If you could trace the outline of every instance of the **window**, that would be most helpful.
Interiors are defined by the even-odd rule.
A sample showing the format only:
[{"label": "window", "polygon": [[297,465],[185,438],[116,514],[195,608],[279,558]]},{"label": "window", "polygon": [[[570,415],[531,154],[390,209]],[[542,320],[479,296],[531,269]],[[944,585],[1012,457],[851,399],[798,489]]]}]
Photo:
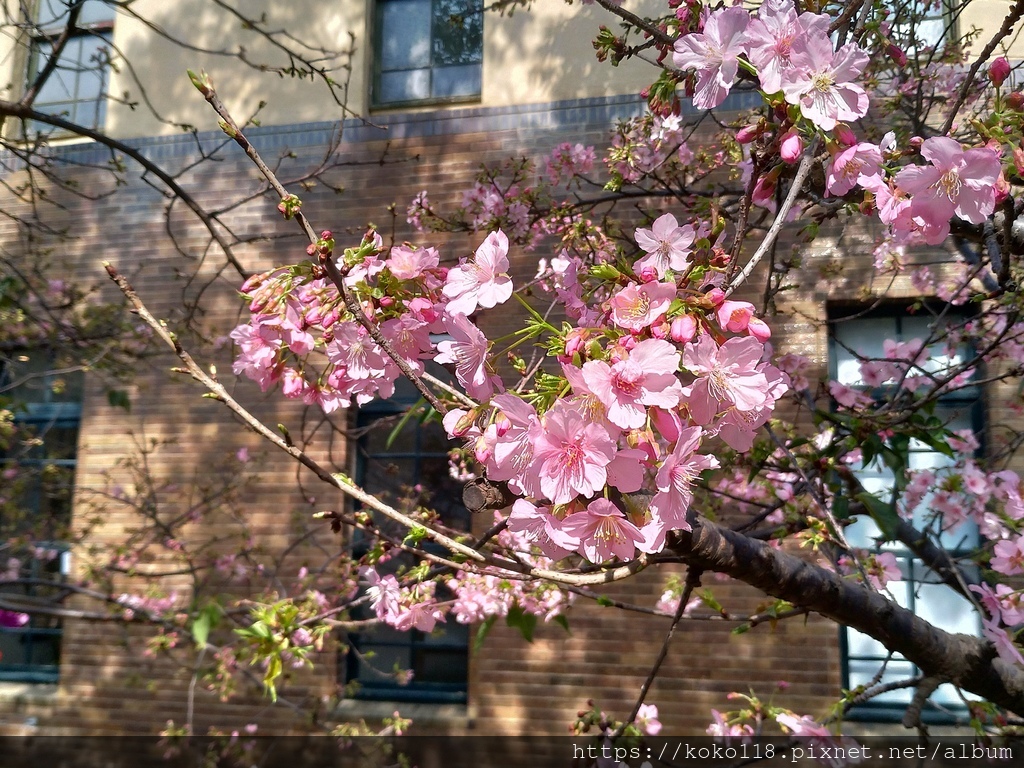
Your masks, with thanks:
[{"label": "window", "polygon": [[928,49],[938,46],[944,41],[954,37],[950,19],[945,0],[887,0],[886,5],[891,14],[887,20],[891,26],[891,36],[894,42],[909,53],[921,48]]},{"label": "window", "polygon": [[[76,26],[59,57],[56,67],[39,90],[33,105],[38,111],[60,116],[85,128],[97,129],[102,127],[105,119],[108,75],[114,16],[114,9],[99,0],[86,0],[82,5]],[[69,20],[71,0],[41,0],[30,55],[26,88],[31,86],[48,61]],[[34,124],[32,128],[42,131],[55,130],[41,124]]]},{"label": "window", "polygon": [[421,102],[466,101],[478,98],[481,93],[483,30],[483,6],[481,0],[379,0],[376,4],[376,48],[378,55],[374,76],[372,102],[379,106]]},{"label": "window", "polygon": [[[913,315],[901,311],[856,315],[854,319],[832,321],[831,375],[843,385],[863,388],[860,357],[884,360],[883,341],[890,339],[900,342],[933,337],[934,316],[926,311]],[[887,589],[896,601],[945,631],[975,635],[980,634],[980,619],[969,603],[950,589],[900,542],[885,542],[879,549],[895,556],[903,579],[888,582]],[[915,666],[897,654],[891,658],[881,643],[855,630],[843,628],[840,640],[844,664],[844,688],[851,689],[874,682],[887,683],[906,679],[919,674]],[[965,554],[978,544],[979,534],[974,522],[965,522],[946,530],[926,498],[915,509],[913,523],[918,530],[928,531],[954,556]],[[940,399],[934,412],[952,431],[967,430],[980,435],[981,413],[980,394],[977,387],[965,387]],[[898,719],[913,696],[913,687],[889,691],[850,713],[861,719]],[[879,461],[857,468],[857,474],[866,490],[886,500],[893,489],[894,473]],[[963,700],[951,685],[943,685],[931,696],[932,710],[925,709],[925,716],[935,719],[950,718],[963,711]],[[909,464],[910,470],[938,470],[952,464],[952,460],[921,442],[911,440]],[[862,516],[845,531],[851,545],[876,550],[880,531],[872,520]],[[940,343],[928,347],[924,368],[935,373],[962,362],[965,349],[952,354]],[[954,324],[965,319],[956,314],[946,321]],[[886,394],[884,385],[873,393],[880,399]]]},{"label": "window", "polygon": [[[440,423],[421,424],[417,418],[402,419],[409,405],[416,402],[416,393],[408,382],[401,378],[396,384],[396,395],[389,401],[376,400],[359,411],[355,422],[363,435],[357,445],[357,478],[367,491],[397,505],[421,505],[437,512],[445,525],[460,530],[470,529],[470,515],[462,504],[462,483],[450,477],[447,438]],[[404,633],[384,625],[350,638],[351,649],[340,666],[346,682],[357,682],[356,698],[384,700],[464,703],[467,695],[469,628],[450,619],[428,634],[415,630]],[[413,564],[411,558],[397,557],[377,569],[383,574]],[[365,537],[357,536],[353,544],[354,554],[362,555],[370,544]],[[411,681],[402,686],[393,673],[396,669],[412,671]],[[372,618],[372,611],[364,607],[357,618]],[[400,539],[405,530],[395,524],[393,532]],[[440,585],[436,594],[439,601],[444,599]]]},{"label": "window", "polygon": [[[69,571],[70,556],[64,543],[68,538],[81,411],[83,377],[80,371],[58,372],[56,356],[42,349],[0,356],[0,407],[12,410],[18,437],[5,446],[0,443],[0,471],[4,473],[6,497],[0,503],[0,540],[9,546],[0,559],[0,581],[21,582],[0,585],[0,601],[6,596],[14,606],[49,605],[63,596],[60,584]],[[62,630],[60,617],[33,613],[26,626],[0,629],[0,681],[51,682],[57,680]]]}]

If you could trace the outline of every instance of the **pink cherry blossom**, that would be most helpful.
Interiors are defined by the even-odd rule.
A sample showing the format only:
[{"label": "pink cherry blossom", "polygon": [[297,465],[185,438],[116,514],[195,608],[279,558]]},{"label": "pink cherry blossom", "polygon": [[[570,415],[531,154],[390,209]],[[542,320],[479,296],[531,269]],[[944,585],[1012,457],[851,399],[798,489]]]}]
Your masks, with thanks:
[{"label": "pink cherry blossom", "polygon": [[494,393],[496,383],[500,384],[500,379],[488,372],[487,365],[488,342],[482,331],[463,314],[453,316],[446,316],[443,321],[452,339],[442,341],[437,345],[438,353],[434,359],[438,363],[455,365],[457,378],[470,396],[479,400],[486,400]]},{"label": "pink cherry blossom", "polygon": [[512,296],[513,284],[507,273],[509,266],[507,255],[509,246],[507,237],[500,229],[489,235],[476,251],[474,259],[448,271],[443,292],[448,299],[447,310],[449,314],[471,315],[478,307],[491,308],[506,301]]},{"label": "pink cherry blossom", "polygon": [[545,555],[553,560],[559,560],[571,554],[580,544],[580,540],[563,530],[562,523],[551,514],[550,507],[538,507],[524,499],[516,499],[508,518],[508,529],[516,533],[525,533]]},{"label": "pink cherry blossom", "polygon": [[821,14],[805,13],[798,15],[791,0],[767,0],[761,6],[758,15],[747,27],[744,40],[750,61],[758,68],[758,75],[763,90],[767,93],[775,93],[781,90],[781,74],[790,66],[790,56],[793,42],[801,37],[810,36],[828,37],[829,17]]},{"label": "pink cherry blossom", "polygon": [[996,543],[994,549],[994,555],[989,566],[994,570],[1005,575],[1015,575],[1024,573],[1024,537],[1018,537],[1015,541],[1007,540],[1002,540]]},{"label": "pink cherry blossom", "polygon": [[676,67],[682,70],[697,70],[696,88],[692,103],[700,109],[713,109],[723,102],[731,89],[738,71],[738,56],[744,52],[743,34],[750,19],[748,12],[739,6],[716,10],[707,18],[703,32],[686,35],[676,40],[673,58]]},{"label": "pink cherry blossom", "polygon": [[940,136],[927,139],[922,144],[921,155],[932,164],[928,166],[909,166],[900,171],[896,178],[898,187],[912,196],[910,204],[912,215],[920,218],[928,225],[934,227],[948,226],[949,219],[954,215],[971,223],[980,224],[993,212],[995,203],[995,187],[1001,171],[999,157],[989,148],[977,148],[964,151],[959,142],[947,137]]},{"label": "pink cherry blossom", "polygon": [[750,411],[765,405],[768,399],[768,382],[765,374],[757,369],[764,352],[764,345],[754,337],[731,338],[720,347],[709,334],[704,334],[698,341],[685,345],[681,366],[693,372],[697,378],[690,388],[689,399],[689,409],[694,422],[700,425],[709,425],[723,405],[732,406],[742,411]]},{"label": "pink cherry blossom", "polygon": [[385,265],[396,279],[403,280],[414,280],[427,270],[436,268],[439,264],[439,256],[436,248],[418,248],[407,244],[393,247],[389,258],[385,261]]},{"label": "pink cherry blossom", "polygon": [[666,526],[675,529],[689,530],[690,526],[686,519],[686,514],[693,499],[692,487],[695,480],[704,470],[721,466],[714,456],[695,454],[700,446],[704,433],[700,427],[689,427],[683,430],[672,451],[665,459],[657,475],[656,482],[658,492],[651,501],[651,511],[658,516]]},{"label": "pink cherry blossom", "polygon": [[832,130],[838,122],[856,120],[865,115],[868,108],[868,96],[861,86],[853,82],[868,63],[870,57],[851,42],[833,54],[832,42],[826,37],[816,35],[797,39],[793,44],[789,66],[782,72],[781,83],[787,102],[799,106],[804,117],[823,130]]},{"label": "pink cherry blossom", "polygon": [[639,286],[633,283],[616,293],[609,301],[612,321],[617,326],[631,331],[638,332],[660,320],[667,312],[677,293],[677,289],[674,283],[649,282]]},{"label": "pink cherry blossom", "polygon": [[682,395],[682,386],[676,376],[681,355],[670,342],[657,339],[647,339],[636,345],[626,358],[612,364],[599,360],[589,361],[583,367],[583,376],[590,390],[606,408],[608,420],[620,428],[629,429],[642,427],[647,419],[644,406],[676,407]]},{"label": "pink cherry blossom", "polygon": [[400,602],[401,590],[395,575],[386,575],[382,579],[373,567],[365,567],[359,573],[368,584],[367,591],[371,606],[380,620],[392,625],[396,622],[401,610]]},{"label": "pink cherry blossom", "polygon": [[615,443],[604,428],[590,420],[575,404],[558,401],[543,417],[542,430],[534,445],[534,455],[539,465],[540,486],[543,494],[555,504],[566,504],[577,496],[591,497],[606,485],[607,477],[606,467],[615,456]]},{"label": "pink cherry blossom", "polygon": [[534,456],[534,442],[541,429],[540,421],[533,406],[509,393],[493,397],[492,403],[498,408],[501,415],[488,431],[493,431],[490,456],[487,460],[487,474],[489,479],[497,481],[508,481],[513,490],[533,497],[540,496],[537,474],[531,469]]},{"label": "pink cherry blossom", "polygon": [[1024,658],[1021,654],[1020,649],[1006,630],[1000,627],[997,620],[982,619],[982,631],[986,638],[993,644],[1000,659],[1009,664],[1024,665]]},{"label": "pink cherry blossom", "polygon": [[637,244],[648,254],[635,262],[634,269],[638,274],[647,269],[653,269],[659,279],[663,278],[670,269],[679,272],[686,269],[691,246],[695,238],[695,231],[691,225],[679,226],[675,217],[668,212],[655,220],[651,229],[638,228],[634,231]]},{"label": "pink cherry blossom", "polygon": [[826,179],[826,190],[829,194],[837,196],[846,195],[857,183],[864,187],[866,181],[879,175],[882,164],[882,155],[877,145],[861,142],[834,155],[829,163]]},{"label": "pink cherry blossom", "polygon": [[562,523],[563,530],[580,541],[578,548],[579,553],[592,563],[601,563],[615,556],[624,561],[632,558],[635,554],[637,545],[643,542],[643,536],[638,528],[626,518],[623,512],[607,499],[599,498],[591,502],[586,509],[569,515]]}]

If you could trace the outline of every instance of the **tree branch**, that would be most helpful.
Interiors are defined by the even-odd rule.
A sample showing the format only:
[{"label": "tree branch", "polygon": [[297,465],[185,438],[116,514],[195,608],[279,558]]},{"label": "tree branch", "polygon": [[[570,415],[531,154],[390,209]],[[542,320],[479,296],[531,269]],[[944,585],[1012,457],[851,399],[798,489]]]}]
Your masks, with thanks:
[{"label": "tree branch", "polygon": [[949,681],[958,687],[981,696],[1001,707],[1019,714],[1024,713],[1024,670],[999,659],[991,643],[981,638],[945,632],[874,591],[806,561],[698,517],[691,531],[675,533],[668,547],[692,567],[723,573],[764,591],[769,595],[806,608],[832,620],[867,634],[918,666],[925,675]]}]

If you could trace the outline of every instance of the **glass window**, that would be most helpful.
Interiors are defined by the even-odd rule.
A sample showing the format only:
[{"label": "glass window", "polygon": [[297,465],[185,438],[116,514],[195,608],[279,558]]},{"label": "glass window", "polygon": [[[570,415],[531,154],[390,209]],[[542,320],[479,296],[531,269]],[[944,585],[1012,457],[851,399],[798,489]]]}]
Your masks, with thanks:
[{"label": "glass window", "polygon": [[[0,560],[0,590],[0,600],[7,598],[11,606],[53,606],[64,596],[61,584],[69,572],[70,558],[66,545],[71,518],[83,384],[81,371],[60,369],[57,357],[48,350],[32,350],[0,356],[0,407],[12,411],[16,437],[0,447],[0,468],[6,481],[0,502],[0,540],[8,545]],[[34,612],[25,626],[0,629],[0,680],[48,682],[57,680],[62,632],[61,618]]]},{"label": "glass window", "polygon": [[[950,589],[900,542],[877,543],[882,535],[872,519],[862,516],[845,531],[851,546],[894,554],[903,578],[886,584],[890,595],[899,603],[940,628],[950,632],[980,635],[980,619],[970,603]],[[932,326],[936,318],[927,312],[912,316],[903,311],[859,315],[852,319],[832,321],[831,362],[832,377],[847,386],[865,387],[861,374],[861,358],[884,359],[883,341],[890,339],[899,342],[934,339]],[[890,655],[881,643],[855,630],[846,628],[840,631],[844,665],[844,688],[851,689],[874,683],[890,683],[917,676],[917,668],[898,654]],[[918,530],[927,531],[954,556],[966,554],[980,542],[977,526],[969,521],[949,528],[932,510],[927,498],[915,509],[913,523]],[[978,388],[968,386],[942,398],[934,411],[952,431],[967,430],[980,434],[981,409]],[[855,710],[854,714],[870,719],[900,716],[913,695],[913,688],[902,688],[885,693]],[[892,469],[878,461],[855,469],[866,490],[886,499],[894,484]],[[930,344],[920,370],[936,373],[961,363],[968,351],[964,349],[948,349],[943,343]],[[909,469],[940,469],[953,463],[951,459],[917,440],[910,444]],[[942,684],[932,696],[931,717],[963,710],[963,701],[954,687]],[[880,399],[886,396],[884,385],[873,392]],[[959,323],[965,318],[955,314],[945,322]]]},{"label": "glass window", "polygon": [[[404,418],[408,407],[416,401],[417,393],[405,379],[396,382],[396,394],[390,401],[374,401],[359,410],[355,421],[361,437],[357,443],[357,480],[370,493],[404,509],[419,506],[435,511],[444,525],[457,530],[469,531],[471,517],[461,502],[463,484],[450,476],[448,456],[449,445],[442,426],[435,421],[424,424],[416,417]],[[357,682],[356,698],[384,700],[463,703],[467,699],[469,628],[450,619],[428,634],[415,630],[403,632],[382,625],[349,638],[351,649],[340,665],[345,683]],[[383,575],[415,564],[411,558],[395,557],[377,569]],[[354,555],[361,556],[371,544],[367,537],[357,533],[353,543]],[[406,531],[400,526],[379,519],[377,523],[400,539]],[[411,680],[403,686],[393,673],[397,670],[412,672]],[[364,605],[355,618],[372,618],[372,611]],[[447,598],[440,585],[435,595],[440,602]],[[447,376],[439,368],[435,375]]]},{"label": "glass window", "polygon": [[[114,16],[114,9],[99,0],[87,0],[82,5],[75,29],[60,55],[56,67],[37,94],[33,105],[37,110],[62,117],[86,128],[99,129],[104,123]],[[37,18],[36,34],[33,40],[28,70],[27,87],[31,86],[50,58],[55,44],[66,28],[70,13],[68,0],[42,0]],[[41,123],[34,123],[31,128],[43,132],[61,132]]]},{"label": "glass window", "polygon": [[894,42],[909,53],[922,49],[930,49],[940,45],[945,41],[953,37],[952,23],[945,0],[887,0],[885,5],[890,14],[887,20],[891,28],[890,34]]},{"label": "glass window", "polygon": [[483,8],[480,0],[378,0],[376,18],[377,49],[378,55],[373,94],[374,105],[386,105],[429,101],[470,100],[480,95],[482,76]]}]

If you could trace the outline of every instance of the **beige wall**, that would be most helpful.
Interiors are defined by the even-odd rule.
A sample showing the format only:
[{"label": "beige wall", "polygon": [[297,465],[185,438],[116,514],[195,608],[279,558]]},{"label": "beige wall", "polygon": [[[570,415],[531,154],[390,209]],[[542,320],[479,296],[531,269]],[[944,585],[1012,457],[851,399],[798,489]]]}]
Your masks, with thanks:
[{"label": "beige wall", "polygon": [[[483,107],[525,104],[636,92],[656,78],[656,71],[645,62],[628,62],[617,68],[598,62],[591,43],[601,23],[610,24],[615,20],[596,6],[567,5],[559,0],[542,0],[529,12],[520,11],[511,16],[486,15],[482,93]],[[187,80],[185,69],[207,70],[224,102],[238,119],[252,114],[261,100],[268,102],[260,122],[270,125],[336,120],[344,115],[341,107],[330,99],[323,83],[254,71],[236,59],[185,49],[158,35],[138,19],[119,12],[114,43],[132,65],[156,111],[167,119],[209,129],[216,126],[214,114]],[[350,45],[349,33],[355,36],[347,105],[353,114],[365,114],[368,107],[368,84],[373,64],[370,15],[373,0],[342,0],[330,3],[307,0],[286,4],[269,0],[256,0],[243,4],[250,18],[266,14],[266,29],[287,29],[292,35],[315,46],[337,51]],[[284,56],[258,35],[241,29],[239,20],[205,0],[138,0],[131,9],[175,38],[186,39],[196,48],[236,50],[241,44],[253,62],[279,66],[288,65]],[[111,102],[108,113],[108,130],[117,137],[169,134],[178,130],[160,122],[141,105],[134,110]],[[140,87],[127,67],[112,75],[110,93],[119,95],[128,90],[132,101],[140,99]],[[342,81],[348,73],[341,69],[333,77]],[[344,55],[337,62],[350,61]]]}]

